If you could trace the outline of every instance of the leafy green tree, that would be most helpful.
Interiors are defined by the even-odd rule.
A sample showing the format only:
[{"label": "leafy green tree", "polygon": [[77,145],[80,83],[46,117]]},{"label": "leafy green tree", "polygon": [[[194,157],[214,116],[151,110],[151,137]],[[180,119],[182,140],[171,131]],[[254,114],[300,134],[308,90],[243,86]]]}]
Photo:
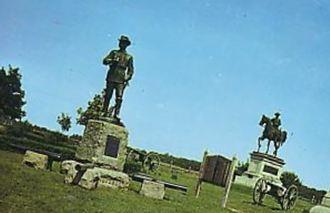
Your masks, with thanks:
[{"label": "leafy green tree", "polygon": [[22,76],[19,72],[19,68],[12,68],[9,64],[9,69],[6,71],[3,66],[0,70],[0,118],[3,119],[13,120],[17,119],[19,120],[26,115],[22,108],[26,102],[24,101],[25,91],[21,87],[21,80]]},{"label": "leafy green tree", "polygon": [[302,185],[302,183],[298,176],[294,173],[290,172],[283,172],[280,179],[284,186],[288,188],[290,186],[294,184],[294,185],[298,186],[298,187]]},{"label": "leafy green tree", "polygon": [[57,122],[60,124],[62,131],[69,131],[69,130],[71,127],[71,117],[68,115],[62,112],[61,115],[60,114],[57,118]]},{"label": "leafy green tree", "polygon": [[6,72],[3,66],[0,70],[0,118],[1,118],[5,117],[5,99],[6,101],[5,97],[8,96],[8,91],[7,76]]},{"label": "leafy green tree", "polygon": [[250,161],[242,162],[244,161],[239,161],[237,166],[236,169],[236,174],[240,175],[244,173],[244,172],[248,170],[249,162]]},{"label": "leafy green tree", "polygon": [[77,124],[84,125],[86,126],[89,119],[97,119],[101,117],[103,113],[102,111],[103,103],[103,99],[101,95],[99,94],[98,94],[94,96],[93,100],[89,101],[88,104],[87,109],[85,110],[81,107],[80,106],[77,110],[78,117],[77,118]]}]

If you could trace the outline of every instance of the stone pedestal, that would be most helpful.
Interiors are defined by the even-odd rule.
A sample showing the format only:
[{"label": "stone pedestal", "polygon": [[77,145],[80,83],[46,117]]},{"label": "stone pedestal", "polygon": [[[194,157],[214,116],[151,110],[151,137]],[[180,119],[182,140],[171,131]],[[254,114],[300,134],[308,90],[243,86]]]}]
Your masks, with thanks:
[{"label": "stone pedestal", "polygon": [[244,172],[242,176],[236,176],[235,181],[235,183],[248,186],[253,188],[257,180],[261,177],[262,177],[280,185],[281,185],[281,183],[280,178],[283,171],[283,167],[285,163],[283,159],[266,154],[257,152],[254,152],[249,155],[251,155],[248,170]]},{"label": "stone pedestal", "polygon": [[25,165],[32,167],[36,169],[40,169],[44,170],[47,169],[48,163],[48,156],[46,155],[41,154],[27,150],[25,154],[23,159],[22,164]]},{"label": "stone pedestal", "polygon": [[153,181],[144,180],[140,191],[140,194],[145,196],[157,199],[163,199],[163,198],[165,194],[165,188],[164,184]]},{"label": "stone pedestal", "polygon": [[104,118],[100,120],[89,120],[84,132],[83,138],[81,143],[77,149],[76,158],[80,160],[102,165],[115,170],[122,171],[123,169],[126,158],[126,149],[128,142],[128,131],[122,126],[116,125],[112,123],[110,119]]},{"label": "stone pedestal", "polygon": [[76,184],[87,189],[94,189],[98,187],[120,188],[124,189],[128,188],[130,180],[128,175],[122,172],[126,159],[126,152],[128,141],[128,132],[125,127],[115,124],[110,118],[102,118],[98,120],[89,120],[84,132],[82,141],[76,151],[76,158],[79,162],[71,160],[65,161],[62,162],[62,167],[61,171],[65,174],[65,183]]}]

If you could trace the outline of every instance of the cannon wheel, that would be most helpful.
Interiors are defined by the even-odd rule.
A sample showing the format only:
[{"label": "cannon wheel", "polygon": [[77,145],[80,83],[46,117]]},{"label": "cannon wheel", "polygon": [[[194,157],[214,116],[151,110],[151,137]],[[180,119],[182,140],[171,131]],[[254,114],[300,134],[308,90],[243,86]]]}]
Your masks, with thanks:
[{"label": "cannon wheel", "polygon": [[133,149],[132,150],[131,149],[127,155],[127,160],[129,160],[133,161],[134,160],[135,162],[136,158],[136,155],[134,154],[138,153]]},{"label": "cannon wheel", "polygon": [[266,182],[263,178],[261,178],[256,182],[253,192],[253,199],[254,203],[261,205],[263,202],[263,200],[266,194],[267,183]]},{"label": "cannon wheel", "polygon": [[283,197],[281,204],[282,209],[284,210],[288,210],[294,207],[295,204],[298,197],[298,189],[295,185],[291,185],[286,191]]},{"label": "cannon wheel", "polygon": [[148,153],[143,163],[143,169],[147,171],[155,171],[159,168],[160,164],[160,160],[159,156],[155,153]]}]

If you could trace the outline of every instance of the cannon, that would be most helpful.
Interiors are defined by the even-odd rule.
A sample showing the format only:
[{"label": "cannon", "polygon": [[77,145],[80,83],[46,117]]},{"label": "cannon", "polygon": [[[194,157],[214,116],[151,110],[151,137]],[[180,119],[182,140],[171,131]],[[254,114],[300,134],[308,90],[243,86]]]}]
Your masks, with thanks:
[{"label": "cannon", "polygon": [[27,151],[28,150],[41,154],[46,155],[48,156],[48,160],[47,169],[52,170],[52,167],[53,161],[61,161],[71,158],[68,156],[66,156],[62,154],[51,152],[50,151],[33,148],[28,147],[11,143],[9,145],[11,148],[23,153]]},{"label": "cannon", "polygon": [[134,181],[141,182],[141,183],[145,180],[158,182],[159,183],[164,184],[164,187],[167,188],[177,190],[182,192],[186,194],[188,190],[188,187],[183,185],[172,183],[166,181],[158,180],[146,174],[140,173],[130,176]]},{"label": "cannon", "polygon": [[149,152],[149,153],[135,149],[133,149],[131,148],[127,155],[127,160],[129,161],[133,161],[138,162],[141,164],[144,171],[157,171],[160,166],[160,160],[159,155],[153,152]]},{"label": "cannon", "polygon": [[280,204],[282,209],[284,210],[288,210],[293,208],[298,198],[298,190],[297,186],[293,185],[292,185],[287,188],[285,187],[281,184],[277,182],[263,178],[259,178],[256,183],[254,187],[253,194],[253,200],[255,204],[261,205],[266,195],[269,195],[273,197]]}]

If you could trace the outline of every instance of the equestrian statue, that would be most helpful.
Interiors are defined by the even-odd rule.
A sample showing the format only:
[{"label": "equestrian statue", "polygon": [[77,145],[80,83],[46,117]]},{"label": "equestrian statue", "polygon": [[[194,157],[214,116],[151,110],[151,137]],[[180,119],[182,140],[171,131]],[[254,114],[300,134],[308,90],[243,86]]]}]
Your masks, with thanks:
[{"label": "equestrian statue", "polygon": [[269,150],[270,142],[272,141],[274,145],[275,149],[273,153],[274,156],[277,156],[278,149],[283,145],[287,138],[287,132],[283,131],[279,128],[281,124],[280,116],[279,112],[274,113],[275,117],[271,119],[264,115],[262,115],[262,117],[259,123],[259,125],[264,126],[264,130],[262,134],[263,135],[258,138],[258,148],[257,152],[261,151],[260,150],[261,145],[261,141],[268,139],[266,154],[268,154]]}]

